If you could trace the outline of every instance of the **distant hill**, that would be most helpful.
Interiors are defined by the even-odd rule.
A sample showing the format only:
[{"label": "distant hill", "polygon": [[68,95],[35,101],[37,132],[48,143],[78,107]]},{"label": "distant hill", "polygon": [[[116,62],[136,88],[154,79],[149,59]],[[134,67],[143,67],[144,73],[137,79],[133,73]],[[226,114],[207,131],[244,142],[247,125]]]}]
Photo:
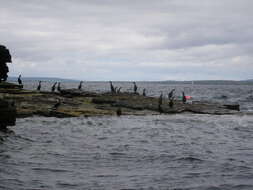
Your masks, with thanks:
[{"label": "distant hill", "polygon": [[[178,85],[182,84],[186,84],[205,85],[253,85],[253,79],[249,79],[247,80],[236,81],[234,80],[203,80],[185,81],[175,81],[171,80],[167,81],[146,81],[149,82],[153,82]],[[79,82],[80,80],[71,79],[67,79],[52,77],[22,77],[22,80],[25,81],[35,81],[54,82]],[[8,81],[12,82],[13,81],[17,82],[17,77],[8,77]],[[131,82],[129,81],[119,81],[122,82]],[[141,82],[147,82],[145,81],[138,81]],[[101,82],[103,82],[102,80]]]},{"label": "distant hill", "polygon": [[[44,81],[49,82],[53,81],[64,82],[76,82],[80,80],[70,79],[66,79],[51,77],[53,78],[49,77],[22,77],[22,80],[25,81]],[[17,81],[17,77],[8,77],[8,81]]]},{"label": "distant hill", "polygon": [[195,81],[162,81],[162,83],[175,84],[189,84],[206,85],[253,85],[253,80],[244,80],[240,81],[230,80],[197,80]]}]

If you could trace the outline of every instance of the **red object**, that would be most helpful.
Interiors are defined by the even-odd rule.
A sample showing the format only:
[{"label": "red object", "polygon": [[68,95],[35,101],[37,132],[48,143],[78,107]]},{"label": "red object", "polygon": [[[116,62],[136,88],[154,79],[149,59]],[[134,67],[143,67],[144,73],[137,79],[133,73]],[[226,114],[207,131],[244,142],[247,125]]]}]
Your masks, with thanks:
[{"label": "red object", "polygon": [[190,96],[185,96],[187,100],[193,98]]}]

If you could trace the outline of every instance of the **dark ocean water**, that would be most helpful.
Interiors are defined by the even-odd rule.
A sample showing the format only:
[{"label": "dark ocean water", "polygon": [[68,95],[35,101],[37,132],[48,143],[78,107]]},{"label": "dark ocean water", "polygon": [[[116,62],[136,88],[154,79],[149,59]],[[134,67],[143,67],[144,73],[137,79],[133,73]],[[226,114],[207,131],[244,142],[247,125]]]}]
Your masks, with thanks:
[{"label": "dark ocean water", "polygon": [[[101,117],[79,118],[66,118],[62,119],[39,117],[34,117],[17,120],[16,126],[11,128],[13,133],[0,133],[0,189],[34,189],[80,190],[85,189],[143,189],[206,190],[253,190],[253,117],[252,113],[253,107],[253,87],[242,85],[233,85],[227,86],[219,85],[180,85],[176,86],[157,83],[147,83],[143,82],[137,84],[142,88],[146,88],[149,96],[158,96],[162,90],[165,93],[176,87],[178,97],[182,89],[196,101],[210,101],[226,103],[235,102],[240,103],[243,113],[236,115],[226,115],[222,116],[212,115],[184,114],[148,116]],[[101,92],[109,90],[109,84],[101,82],[89,82],[83,87],[89,90]],[[116,86],[122,86],[124,91],[132,91],[132,83],[115,83]],[[65,83],[61,86],[67,88],[76,87],[79,83]],[[24,85],[29,89],[36,88],[36,83],[31,82]],[[51,84],[47,83],[42,89],[49,90]]]}]

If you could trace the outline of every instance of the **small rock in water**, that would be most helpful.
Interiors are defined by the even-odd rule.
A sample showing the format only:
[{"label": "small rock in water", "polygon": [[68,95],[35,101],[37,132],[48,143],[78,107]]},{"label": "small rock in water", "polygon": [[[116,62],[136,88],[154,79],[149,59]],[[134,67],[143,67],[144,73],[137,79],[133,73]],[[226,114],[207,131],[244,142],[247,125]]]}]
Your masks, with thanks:
[{"label": "small rock in water", "polygon": [[117,116],[121,116],[122,115],[122,111],[121,108],[118,108],[116,111]]}]

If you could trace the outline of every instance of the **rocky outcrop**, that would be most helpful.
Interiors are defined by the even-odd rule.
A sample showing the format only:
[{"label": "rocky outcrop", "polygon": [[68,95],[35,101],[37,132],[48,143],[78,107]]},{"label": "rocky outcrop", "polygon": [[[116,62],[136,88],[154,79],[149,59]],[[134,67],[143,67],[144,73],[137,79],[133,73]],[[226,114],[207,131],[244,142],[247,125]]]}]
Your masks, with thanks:
[{"label": "rocky outcrop", "polygon": [[8,62],[12,62],[11,56],[8,49],[5,46],[1,45],[0,46],[0,83],[3,79],[3,81],[6,81],[8,77],[7,72],[8,74],[9,70],[7,64]]},{"label": "rocky outcrop", "polygon": [[6,93],[10,92],[11,91],[15,91],[15,89],[22,89],[23,87],[23,85],[20,85],[7,82],[3,81],[2,80],[0,87],[2,93],[3,93],[5,88],[6,90],[5,89]]},{"label": "rocky outcrop", "polygon": [[[158,98],[139,95],[132,93],[104,93],[100,94],[92,92],[87,92],[75,89],[63,90],[57,93],[33,91],[26,90],[18,88],[10,88],[12,89],[2,88],[0,84],[0,98],[6,100],[15,102],[17,114],[17,117],[27,117],[37,115],[49,117],[70,117],[89,116],[93,116],[116,115],[118,110],[120,109],[122,115],[138,115],[159,114],[161,113],[166,114],[170,114],[187,112],[203,114],[234,114],[238,113],[239,105],[222,105],[213,103],[193,102],[189,104],[184,104],[179,100],[175,100],[173,106],[171,106],[168,99],[163,99],[162,103],[159,108],[159,102]],[[8,114],[4,116],[1,114],[5,112],[4,108],[0,110],[0,114],[4,119]],[[3,108],[5,107],[3,103]]]},{"label": "rocky outcrop", "polygon": [[0,100],[0,130],[5,130],[7,126],[14,126],[16,122],[16,109],[13,101],[8,101],[1,99]]}]

